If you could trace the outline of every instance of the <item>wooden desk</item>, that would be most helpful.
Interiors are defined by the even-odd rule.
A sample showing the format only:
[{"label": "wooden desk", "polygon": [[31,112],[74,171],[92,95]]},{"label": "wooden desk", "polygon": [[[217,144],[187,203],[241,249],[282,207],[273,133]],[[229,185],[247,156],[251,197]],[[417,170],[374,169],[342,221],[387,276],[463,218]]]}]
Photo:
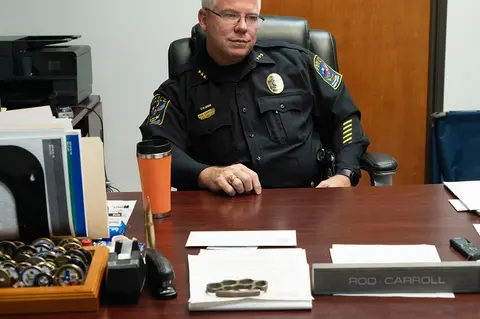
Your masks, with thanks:
[{"label": "wooden desk", "polygon": [[[312,311],[188,313],[188,299],[187,254],[198,254],[198,249],[184,249],[189,232],[195,230],[250,230],[297,229],[298,247],[306,248],[308,263],[330,262],[329,249],[332,244],[431,244],[436,245],[442,260],[463,260],[458,254],[449,248],[449,239],[456,236],[463,236],[480,245],[480,237],[473,228],[472,223],[480,223],[480,218],[471,214],[455,212],[448,202],[449,194],[440,184],[396,187],[377,187],[350,189],[324,189],[264,190],[261,196],[247,196],[232,198],[216,196],[206,192],[179,192],[172,195],[173,208],[171,218],[156,221],[156,246],[170,259],[176,272],[178,295],[176,300],[158,301],[151,299],[146,290],[138,305],[134,307],[116,307],[102,308],[98,313],[86,314],[27,316],[13,316],[17,318],[113,318],[117,319],[130,318],[138,319],[187,317],[230,318],[394,318],[471,318],[480,316],[480,295],[457,295],[455,299],[420,299],[353,297],[316,297]],[[128,230],[128,234],[144,241],[141,200],[139,193],[110,193],[110,199],[138,199]]]}]

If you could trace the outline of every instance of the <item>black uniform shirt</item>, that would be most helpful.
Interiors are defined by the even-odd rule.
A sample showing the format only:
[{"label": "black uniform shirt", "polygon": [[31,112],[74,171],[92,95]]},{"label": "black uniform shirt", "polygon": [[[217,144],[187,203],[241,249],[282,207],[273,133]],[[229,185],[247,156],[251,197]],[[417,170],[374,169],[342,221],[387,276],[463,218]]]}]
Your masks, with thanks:
[{"label": "black uniform shirt", "polygon": [[317,151],[323,148],[331,149],[336,153],[336,170],[348,168],[360,175],[359,158],[370,144],[360,125],[360,112],[354,104],[344,84],[342,75],[333,70],[319,57],[300,47],[284,43],[263,42],[257,44],[243,62],[232,66],[219,67],[204,50],[177,71],[176,75],[165,82],[154,93],[149,115],[140,128],[143,139],[164,138],[172,142],[172,186],[182,189],[198,189],[198,174],[208,166],[225,166],[241,163],[258,173],[263,188],[295,187],[309,187],[319,182],[320,168],[316,160]]}]

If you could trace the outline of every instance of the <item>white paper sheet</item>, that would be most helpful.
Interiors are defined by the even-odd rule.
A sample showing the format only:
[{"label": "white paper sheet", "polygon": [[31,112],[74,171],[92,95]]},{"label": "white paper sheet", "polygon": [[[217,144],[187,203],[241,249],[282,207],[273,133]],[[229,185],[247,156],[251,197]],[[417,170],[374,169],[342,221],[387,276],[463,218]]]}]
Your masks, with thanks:
[{"label": "white paper sheet", "polygon": [[[190,290],[189,309],[193,311],[216,310],[277,310],[300,309],[311,309],[313,298],[311,294],[309,266],[306,260],[305,249],[264,249],[260,250],[202,250],[199,255],[188,255]],[[269,283],[267,291],[256,297],[244,298],[225,298],[217,297],[213,294],[206,293],[206,284],[220,282],[227,279],[238,280],[246,278],[257,280],[265,280]]]},{"label": "white paper sheet", "polygon": [[[466,212],[470,210],[459,200],[457,199],[450,199],[449,201],[452,206],[454,207],[457,212]],[[480,210],[477,210],[473,212],[475,212],[478,214],[480,214]]]},{"label": "white paper sheet", "polygon": [[270,247],[285,247],[296,246],[296,230],[272,230],[270,231],[191,231],[186,243],[186,247],[207,247],[211,246],[218,247]]},{"label": "white paper sheet", "polygon": [[291,263],[296,263],[305,264],[307,261],[305,250],[300,248],[280,248],[276,249],[262,249],[252,250],[248,249],[230,250],[224,250],[220,252],[212,250],[201,249],[198,255],[204,257],[208,257],[209,260],[215,262],[218,260],[223,260],[228,259],[229,261],[236,260],[244,260],[248,258],[249,261],[262,263],[266,261],[270,263],[272,260],[279,261],[291,260]]},{"label": "white paper sheet", "polygon": [[480,210],[480,181],[463,181],[461,182],[444,182],[444,184],[464,205],[468,210]]},{"label": "white paper sheet", "polygon": [[468,209],[460,200],[456,199],[451,199],[447,201],[454,207],[457,212],[462,212],[469,211]]},{"label": "white paper sheet", "polygon": [[8,110],[4,112],[0,112],[0,127],[4,128],[20,126],[23,126],[27,124],[37,123],[50,123],[54,118],[50,106],[39,106],[41,107],[23,108],[25,109]]},{"label": "white paper sheet", "polygon": [[478,234],[480,235],[480,224],[473,224],[474,227]]},{"label": "white paper sheet", "polygon": [[247,249],[248,250],[256,249],[259,248],[254,246],[240,247],[241,246],[235,247],[222,247],[210,246],[205,248],[208,250],[243,250]]},{"label": "white paper sheet", "polygon": [[[330,252],[333,263],[394,263],[417,262],[439,262],[441,261],[435,246],[431,245],[332,245]],[[345,296],[350,296],[354,295],[359,296],[398,297],[411,297],[434,298],[454,298],[454,293],[390,293],[388,294],[348,294]]]},{"label": "white paper sheet", "polygon": [[107,203],[108,216],[108,220],[109,226],[120,226],[122,222],[127,225],[130,217],[134,209],[137,200],[125,201],[127,200],[108,200]]}]

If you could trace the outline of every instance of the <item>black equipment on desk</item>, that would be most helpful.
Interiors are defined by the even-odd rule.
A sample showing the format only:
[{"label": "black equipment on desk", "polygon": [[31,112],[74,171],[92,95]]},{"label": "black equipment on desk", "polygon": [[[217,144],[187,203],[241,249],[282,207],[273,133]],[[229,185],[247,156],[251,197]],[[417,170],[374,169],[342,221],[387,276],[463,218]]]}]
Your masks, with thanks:
[{"label": "black equipment on desk", "polygon": [[78,105],[92,93],[92,62],[90,45],[53,45],[77,39],[81,36],[60,36],[0,36],[0,97],[2,106],[10,110],[46,105],[50,105],[53,109],[57,107]]},{"label": "black equipment on desk", "polygon": [[146,275],[145,264],[140,249],[139,245],[137,240],[133,240],[131,252],[127,258],[119,258],[122,250],[123,242],[115,242],[115,251],[109,254],[104,291],[107,304],[137,304],[144,286]]},{"label": "black equipment on desk", "polygon": [[115,242],[115,251],[109,254],[108,265],[104,285],[104,295],[105,301],[109,304],[125,304],[134,305],[138,303],[145,284],[147,284],[151,295],[156,299],[172,299],[176,297],[177,293],[173,283],[175,276],[174,271],[168,259],[161,254],[157,249],[151,248],[146,248],[144,252],[145,256],[144,260],[137,240],[133,239],[131,252],[127,258],[121,256],[123,242]]},{"label": "black equipment on desk", "polygon": [[175,273],[168,259],[161,254],[157,249],[151,248],[146,248],[145,256],[146,268],[146,277],[148,286],[151,294],[154,298],[163,300],[176,298],[177,294],[173,281],[175,280]]}]

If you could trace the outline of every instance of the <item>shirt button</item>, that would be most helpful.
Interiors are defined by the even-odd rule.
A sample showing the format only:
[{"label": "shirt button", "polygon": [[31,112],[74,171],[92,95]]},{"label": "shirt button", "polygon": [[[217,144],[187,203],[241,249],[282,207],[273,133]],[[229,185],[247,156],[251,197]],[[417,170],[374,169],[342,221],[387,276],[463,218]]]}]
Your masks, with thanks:
[{"label": "shirt button", "polygon": [[258,161],[262,160],[261,159],[260,155],[259,157],[258,155],[256,159],[258,160],[256,161]]},{"label": "shirt button", "polygon": [[244,113],[246,113],[247,109],[245,108],[243,108],[242,111]]},{"label": "shirt button", "polygon": [[250,133],[249,136],[251,138],[252,138],[256,135],[254,133]]},{"label": "shirt button", "polygon": [[280,108],[283,109],[284,109],[285,105],[284,107],[284,104],[280,104]]}]

